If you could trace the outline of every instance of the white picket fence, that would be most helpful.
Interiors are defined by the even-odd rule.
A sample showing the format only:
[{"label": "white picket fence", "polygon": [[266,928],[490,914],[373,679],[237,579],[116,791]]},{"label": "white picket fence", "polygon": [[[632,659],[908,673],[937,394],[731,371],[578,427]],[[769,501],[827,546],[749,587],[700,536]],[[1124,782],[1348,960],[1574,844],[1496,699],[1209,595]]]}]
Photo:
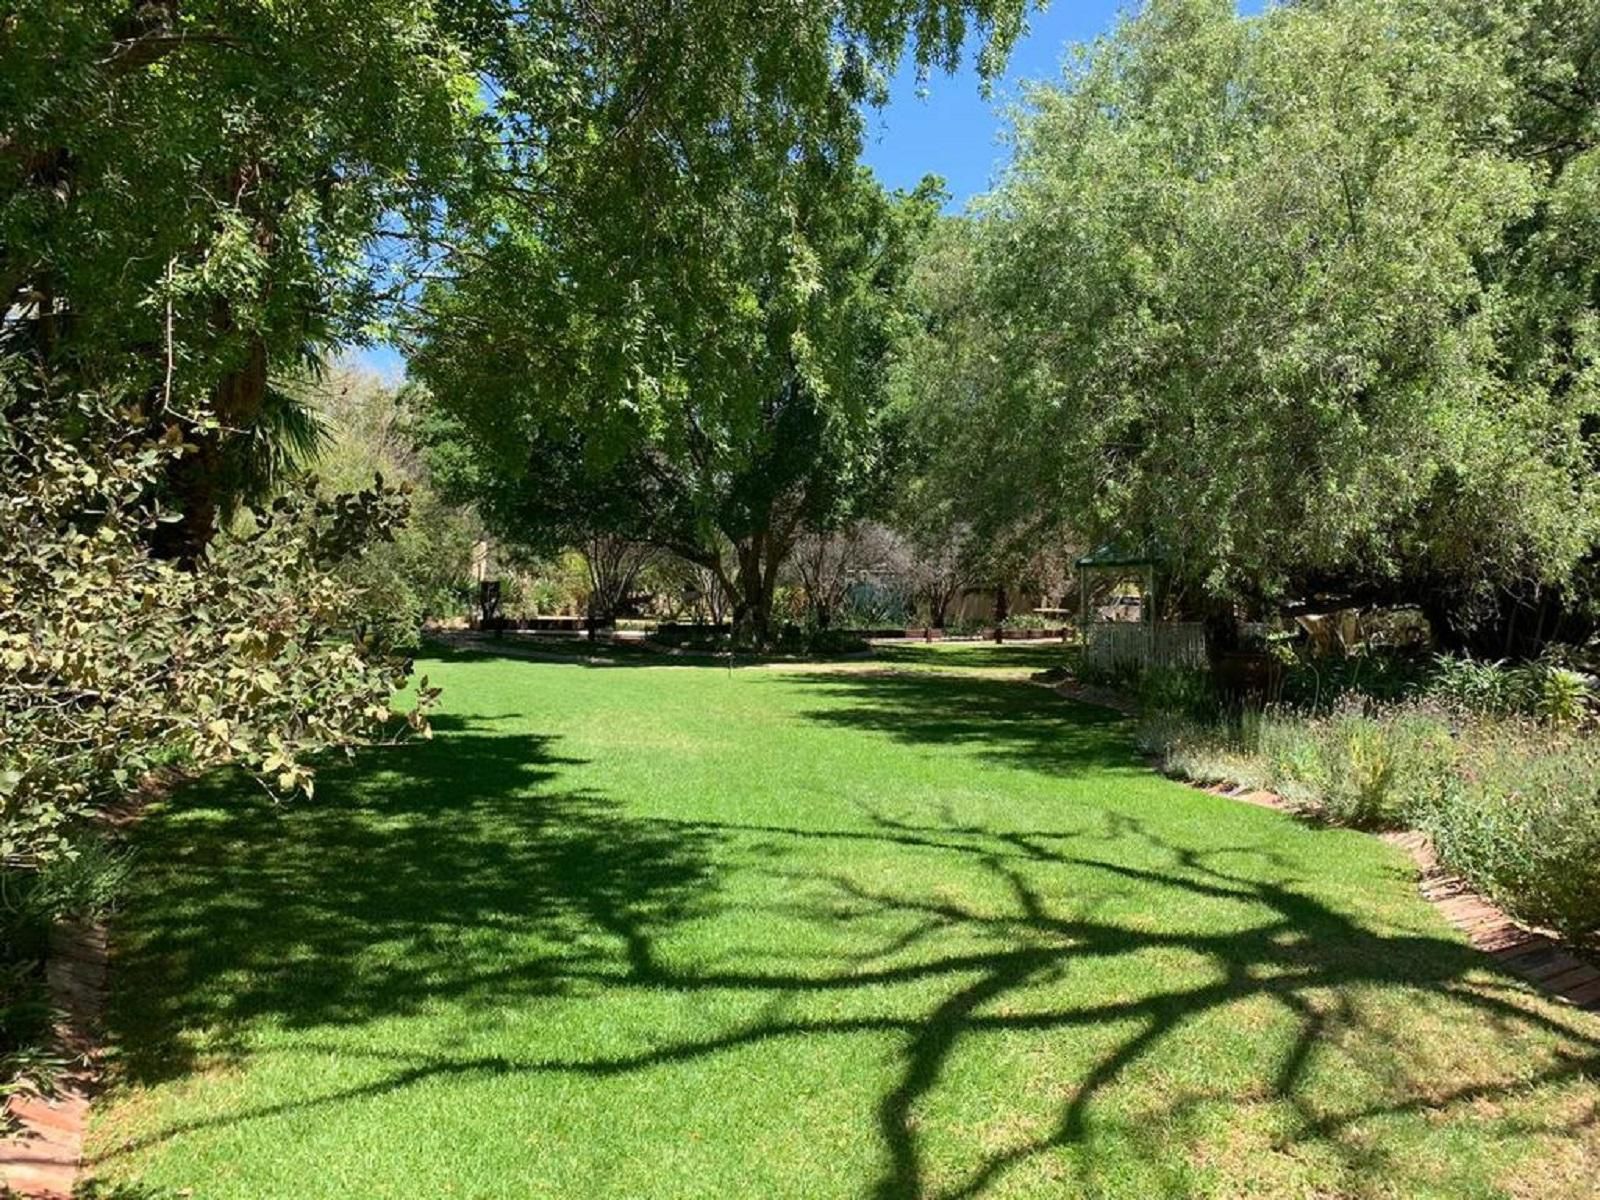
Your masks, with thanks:
[{"label": "white picket fence", "polygon": [[1203,623],[1165,623],[1152,625],[1139,622],[1103,622],[1090,624],[1086,632],[1084,655],[1086,663],[1106,669],[1114,669],[1122,666],[1205,667],[1207,660]]}]

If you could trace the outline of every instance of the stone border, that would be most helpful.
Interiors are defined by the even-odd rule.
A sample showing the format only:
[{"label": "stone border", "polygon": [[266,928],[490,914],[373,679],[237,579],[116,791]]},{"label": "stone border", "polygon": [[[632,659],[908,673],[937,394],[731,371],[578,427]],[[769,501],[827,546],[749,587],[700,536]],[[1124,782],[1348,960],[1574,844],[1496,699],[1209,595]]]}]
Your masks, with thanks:
[{"label": "stone border", "polygon": [[108,955],[105,926],[61,922],[52,928],[47,952],[46,977],[52,1004],[59,1011],[55,1043],[70,1065],[51,1098],[29,1092],[10,1097],[5,1108],[18,1127],[15,1135],[0,1140],[0,1194],[24,1200],[70,1200],[78,1175],[90,1101],[99,1079],[99,1032],[105,1009]]},{"label": "stone border", "polygon": [[[1552,935],[1517,922],[1458,875],[1443,867],[1428,834],[1413,829],[1379,833],[1380,839],[1409,853],[1419,872],[1418,890],[1452,925],[1466,934],[1470,944],[1554,999],[1584,1010],[1600,1013],[1600,967],[1572,953]],[[1205,787],[1190,785],[1208,793],[1303,817],[1306,810],[1270,791],[1223,785]]]}]

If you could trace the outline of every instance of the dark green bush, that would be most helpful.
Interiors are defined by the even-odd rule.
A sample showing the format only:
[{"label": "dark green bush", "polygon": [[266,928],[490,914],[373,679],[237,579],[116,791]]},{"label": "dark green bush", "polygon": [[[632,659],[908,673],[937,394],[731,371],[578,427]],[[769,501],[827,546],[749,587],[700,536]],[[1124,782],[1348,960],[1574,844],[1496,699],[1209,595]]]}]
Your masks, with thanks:
[{"label": "dark green bush", "polygon": [[1287,663],[1279,699],[1288,708],[1305,711],[1328,711],[1338,706],[1342,699],[1352,695],[1382,701],[1394,702],[1416,696],[1425,692],[1431,673],[1430,659],[1417,653],[1398,649],[1380,648],[1353,654],[1320,656],[1296,655]]},{"label": "dark green bush", "polygon": [[807,653],[815,655],[836,655],[862,653],[869,649],[868,642],[850,629],[830,628],[813,629],[807,636],[805,648]]},{"label": "dark green bush", "polygon": [[1079,680],[1087,685],[1110,687],[1128,690],[1136,689],[1145,673],[1135,661],[1123,660],[1108,665],[1092,661],[1083,661],[1078,668],[1077,675]]},{"label": "dark green bush", "polygon": [[1148,712],[1177,713],[1202,722],[1223,717],[1219,697],[1210,674],[1206,670],[1171,667],[1153,667],[1144,671],[1137,679],[1137,693],[1141,710]]},{"label": "dark green bush", "polygon": [[1295,657],[1286,670],[1281,697],[1284,706],[1307,712],[1328,712],[1352,701],[1389,703],[1425,698],[1469,716],[1528,716],[1562,726],[1576,726],[1592,718],[1596,709],[1596,695],[1588,677],[1551,658],[1519,665],[1452,655],[1423,656],[1408,650],[1380,649],[1345,656]]}]

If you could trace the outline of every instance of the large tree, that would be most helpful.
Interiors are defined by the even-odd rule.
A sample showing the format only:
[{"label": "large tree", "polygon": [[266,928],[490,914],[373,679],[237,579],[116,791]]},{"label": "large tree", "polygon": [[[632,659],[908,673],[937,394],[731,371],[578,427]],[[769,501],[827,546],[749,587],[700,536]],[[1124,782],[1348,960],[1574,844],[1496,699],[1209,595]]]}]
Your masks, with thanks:
[{"label": "large tree", "polygon": [[[902,330],[905,276],[914,243],[932,219],[936,198],[931,185],[908,197],[890,197],[853,163],[825,158],[794,160],[769,187],[747,178],[696,219],[697,228],[662,238],[654,227],[635,230],[645,245],[627,262],[651,338],[628,369],[648,377],[648,399],[639,398],[636,381],[606,370],[616,314],[594,311],[565,285],[578,264],[564,252],[565,229],[543,229],[544,241],[498,238],[482,246],[478,268],[429,295],[427,337],[412,361],[433,397],[435,459],[440,477],[475,499],[502,535],[532,543],[578,544],[596,532],[659,546],[715,573],[732,598],[740,636],[766,641],[778,571],[801,533],[835,528],[873,500],[892,439],[885,427],[885,369]],[[588,270],[621,271],[611,260]]]},{"label": "large tree", "polygon": [[948,334],[922,391],[993,527],[1053,522],[1084,535],[1156,536],[1172,550],[1181,580],[1211,599],[1426,602],[1447,634],[1464,638],[1474,618],[1495,628],[1500,599],[1574,590],[1598,538],[1596,350],[1600,155],[1595,151],[1595,5],[1536,6],[1513,0],[1464,8],[1414,0],[1346,0],[1286,5],[1243,19],[1226,0],[1154,0],[1074,63],[1062,85],[1034,91],[1010,171],[978,222],[970,292],[935,310]]},{"label": "large tree", "polygon": [[472,130],[479,109],[474,68],[461,42],[429,7],[406,0],[323,0],[291,5],[234,3],[229,0],[18,0],[0,20],[0,347],[23,357],[68,386],[116,388],[130,405],[129,426],[179,424],[193,448],[174,462],[163,501],[180,519],[157,530],[168,552],[192,559],[211,537],[220,508],[270,482],[285,445],[307,449],[314,426],[275,381],[332,342],[358,336],[376,315],[384,281],[373,257],[381,227],[423,221],[489,148]]},{"label": "large tree", "polygon": [[[801,525],[834,519],[871,463],[878,374],[891,342],[893,297],[908,227],[920,221],[927,199],[894,206],[856,174],[864,105],[883,98],[888,74],[907,55],[923,70],[953,67],[970,33],[983,36],[983,68],[992,72],[1020,28],[1025,8],[1018,0],[874,0],[870,3],[811,0],[775,7],[671,0],[622,0],[590,6],[518,7],[511,18],[485,27],[486,71],[505,167],[477,206],[448,212],[430,235],[448,280],[429,289],[411,359],[440,406],[473,442],[463,476],[476,475],[490,510],[511,512],[505,532],[534,539],[570,522],[549,512],[554,493],[578,498],[561,512],[633,513],[608,528],[634,538],[629,521],[648,518],[648,537],[724,574],[744,631],[764,639],[777,566]],[[510,494],[532,502],[506,509]],[[715,553],[729,543],[733,562]]]}]

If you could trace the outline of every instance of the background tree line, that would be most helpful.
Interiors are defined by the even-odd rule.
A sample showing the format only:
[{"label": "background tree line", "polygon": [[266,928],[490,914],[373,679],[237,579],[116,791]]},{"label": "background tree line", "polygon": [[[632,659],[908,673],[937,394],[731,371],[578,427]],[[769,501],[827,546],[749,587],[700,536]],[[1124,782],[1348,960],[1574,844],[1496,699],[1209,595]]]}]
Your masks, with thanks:
[{"label": "background tree line", "polygon": [[980,541],[1129,538],[1167,548],[1184,603],[1201,612],[1410,604],[1423,607],[1444,644],[1497,655],[1534,653],[1551,638],[1582,642],[1594,628],[1600,518],[1597,307],[1600,297],[1600,10],[1590,3],[1333,0],[1279,5],[1245,19],[1225,0],[1152,0],[1072,61],[1061,84],[1034,87],[1017,119],[1013,157],[998,187],[969,219],[948,221],[917,269],[925,318],[900,380],[929,446],[926,487],[954,498]]}]

